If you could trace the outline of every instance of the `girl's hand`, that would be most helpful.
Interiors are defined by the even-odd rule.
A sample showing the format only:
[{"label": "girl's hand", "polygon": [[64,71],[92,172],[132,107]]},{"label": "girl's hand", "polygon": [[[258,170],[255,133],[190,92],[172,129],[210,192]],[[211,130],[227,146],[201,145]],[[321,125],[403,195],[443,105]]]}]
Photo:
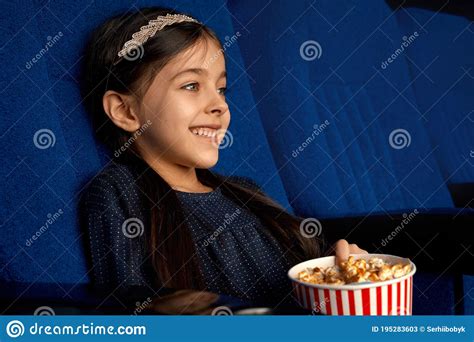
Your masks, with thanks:
[{"label": "girl's hand", "polygon": [[342,239],[337,241],[333,247],[334,253],[335,251],[336,260],[336,264],[338,264],[342,261],[346,261],[348,258],[350,253],[351,254],[368,254],[368,252],[367,251],[360,248],[355,244],[350,244],[344,239]]}]

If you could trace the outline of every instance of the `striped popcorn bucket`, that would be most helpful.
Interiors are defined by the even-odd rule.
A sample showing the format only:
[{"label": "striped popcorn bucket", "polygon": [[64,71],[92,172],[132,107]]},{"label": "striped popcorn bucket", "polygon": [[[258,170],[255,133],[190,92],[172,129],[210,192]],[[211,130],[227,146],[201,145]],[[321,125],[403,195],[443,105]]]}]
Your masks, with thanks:
[{"label": "striped popcorn bucket", "polygon": [[306,283],[298,280],[298,274],[307,268],[335,266],[335,256],[312,259],[296,265],[289,270],[288,275],[292,282],[294,292],[301,306],[314,312],[329,315],[412,315],[413,276],[416,271],[415,265],[408,259],[390,255],[378,254],[353,255],[355,259],[368,259],[377,257],[391,264],[400,263],[411,263],[412,269],[410,273],[400,278],[386,281],[368,283],[339,285],[323,285]]}]

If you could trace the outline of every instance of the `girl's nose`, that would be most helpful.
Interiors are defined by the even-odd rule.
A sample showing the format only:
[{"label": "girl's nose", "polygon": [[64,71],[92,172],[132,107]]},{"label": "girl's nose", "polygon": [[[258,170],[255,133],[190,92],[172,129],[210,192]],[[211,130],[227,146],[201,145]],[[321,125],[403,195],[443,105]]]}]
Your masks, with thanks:
[{"label": "girl's nose", "polygon": [[215,95],[209,95],[213,97],[210,101],[206,110],[207,113],[212,114],[216,114],[221,115],[225,113],[228,109],[228,106],[226,102],[224,97],[220,94],[216,92],[215,91]]}]

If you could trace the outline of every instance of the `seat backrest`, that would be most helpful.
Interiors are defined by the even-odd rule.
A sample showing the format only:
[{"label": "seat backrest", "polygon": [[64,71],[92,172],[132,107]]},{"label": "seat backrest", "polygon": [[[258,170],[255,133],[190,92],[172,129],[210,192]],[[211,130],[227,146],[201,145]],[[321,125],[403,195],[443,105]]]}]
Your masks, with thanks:
[{"label": "seat backrest", "polygon": [[413,48],[406,51],[408,66],[411,75],[418,75],[421,70],[425,72],[412,81],[417,104],[422,115],[421,121],[428,131],[432,146],[436,147],[433,153],[438,161],[442,175],[447,184],[474,183],[474,99],[472,95],[474,87],[474,33],[472,19],[463,15],[474,15],[474,5],[466,5],[471,7],[463,12],[463,7],[458,7],[459,12],[454,15],[443,10],[438,12],[434,15],[433,10],[410,7],[396,13],[396,17],[401,30],[408,32],[419,31],[421,36]]},{"label": "seat backrest", "polygon": [[[474,4],[463,3],[461,7],[454,4],[446,6],[435,14],[429,9],[410,7],[396,13],[396,17],[401,30],[405,32],[418,31],[423,35],[416,43],[416,48],[407,50],[409,70],[412,75],[424,71],[421,77],[414,79],[413,86],[418,106],[423,115],[422,122],[427,129],[432,146],[436,147],[433,153],[439,163],[442,176],[450,188],[453,198],[460,207],[474,207],[474,203],[472,199],[474,186],[474,99],[473,95],[474,83],[474,35],[472,19],[474,14]],[[464,314],[474,314],[474,276],[464,275],[462,279]]]},{"label": "seat backrest", "polygon": [[438,166],[431,143],[420,116],[412,86],[414,75],[410,74],[403,56],[389,60],[400,46],[406,33],[399,30],[395,14],[384,1],[319,1],[277,2],[270,5],[248,0],[229,1],[229,5],[241,26],[235,29],[245,31],[251,38],[240,41],[248,72],[254,80],[252,87],[276,163],[292,206],[300,215],[345,216],[382,212],[401,211],[410,208],[428,209],[442,207],[453,208],[453,203]]}]

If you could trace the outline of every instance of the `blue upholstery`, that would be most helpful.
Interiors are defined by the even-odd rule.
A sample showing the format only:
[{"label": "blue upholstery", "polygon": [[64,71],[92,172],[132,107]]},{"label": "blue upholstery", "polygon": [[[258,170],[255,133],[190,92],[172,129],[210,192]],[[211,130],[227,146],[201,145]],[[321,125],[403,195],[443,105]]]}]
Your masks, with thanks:
[{"label": "blue upholstery", "polygon": [[[288,13],[277,20],[250,20],[262,7],[259,2],[249,1],[231,1],[233,11],[242,23],[251,22],[245,27],[252,39],[242,39],[241,43],[250,74],[255,80],[253,87],[264,126],[291,203],[300,212],[307,215],[336,216],[382,212],[410,208],[431,208],[452,207],[453,204],[431,151],[429,138],[415,109],[408,103],[416,103],[406,62],[401,58],[384,70],[379,65],[394,52],[394,43],[402,36],[395,17],[388,6],[380,4],[370,14],[370,21],[364,5],[355,6],[353,1],[320,1],[317,6],[311,1],[292,2],[291,7],[284,3],[276,3],[262,10],[259,17],[272,16],[273,12]],[[398,128],[408,129],[412,141],[408,148],[399,150],[390,148],[388,140],[391,131]],[[307,40],[317,40],[322,48],[321,58],[308,62],[300,57],[300,46]],[[295,158],[292,154],[314,130],[313,125],[321,125],[326,119],[331,124]],[[347,18],[335,27],[331,26],[347,13]],[[405,88],[405,92],[401,96],[396,92]],[[236,30],[245,30],[237,25]]]},{"label": "blue upholstery", "polygon": [[[241,39],[243,55],[254,83],[252,88],[272,150],[291,204],[300,215],[325,217],[394,212],[414,208],[447,212],[454,207],[447,185],[454,181],[474,182],[474,160],[469,155],[474,139],[474,118],[472,93],[474,72],[467,73],[438,105],[437,100],[456,79],[472,66],[472,34],[465,29],[468,24],[465,18],[443,15],[436,16],[429,26],[430,36],[416,26],[409,12],[421,12],[425,23],[433,12],[412,9],[393,12],[389,6],[381,2],[367,14],[367,6],[349,1],[304,1],[287,3],[273,3],[267,8],[257,1],[230,1],[229,7],[238,18],[235,29],[246,33],[253,39]],[[419,36],[406,53],[423,66],[427,65],[435,55],[441,55],[434,73],[435,83],[431,85],[410,60],[400,57],[387,66],[381,66],[400,46],[404,35],[408,37],[417,29]],[[390,133],[397,128],[407,129],[411,137],[411,144],[405,149],[391,149],[388,140]],[[300,45],[309,40],[316,40],[321,46],[321,58],[311,61],[301,58]],[[445,277],[437,279],[430,292],[433,299],[453,286],[453,278]],[[294,153],[315,130],[314,125],[322,125],[326,120],[330,123],[299,153]],[[454,313],[454,306],[438,302],[437,312]],[[253,20],[257,12],[262,17],[272,17],[274,13],[286,13],[277,20]],[[465,312],[472,312],[472,301],[467,300]],[[466,275],[465,292],[473,287]],[[430,108],[426,121],[421,115]],[[448,40],[457,39],[454,44]]]},{"label": "blue upholstery", "polygon": [[[397,12],[396,17],[400,27],[405,33],[417,31],[422,35],[414,44],[414,48],[407,50],[408,63],[410,76],[413,80],[412,86],[415,94],[418,111],[417,117],[425,127],[429,135],[431,146],[436,147],[433,153],[437,160],[440,171],[447,184],[466,183],[472,183],[474,179],[474,155],[472,155],[474,138],[474,113],[472,93],[474,86],[474,57],[472,23],[468,18],[440,12],[433,17],[433,12],[425,9],[410,8],[404,11]],[[415,78],[425,68],[425,75]]]},{"label": "blue upholstery", "polygon": [[[252,177],[273,198],[290,211],[300,215],[324,218],[399,212],[417,208],[421,211],[457,212],[448,189],[449,183],[474,183],[474,160],[470,155],[474,145],[473,53],[474,49],[472,31],[464,29],[469,23],[462,17],[438,13],[423,32],[417,25],[428,21],[434,13],[413,8],[395,12],[384,2],[341,0],[274,2],[270,3],[246,0],[182,1],[123,1],[43,2],[24,0],[13,3],[3,2],[0,57],[2,62],[0,109],[3,113],[1,146],[4,163],[0,170],[3,179],[1,217],[2,239],[0,243],[0,281],[83,284],[89,282],[76,209],[79,193],[93,176],[110,161],[109,153],[96,142],[91,125],[81,103],[78,83],[84,43],[90,31],[108,17],[128,9],[162,5],[190,13],[213,28],[223,41],[239,32],[240,37],[226,49],[233,146],[222,150],[216,172]],[[421,34],[405,53],[385,68],[380,66],[400,45],[402,37],[417,31]],[[321,57],[312,61],[301,59],[300,46],[308,40],[316,40],[322,47]],[[410,146],[395,150],[389,143],[390,132],[400,128],[407,130],[411,138]],[[42,128],[54,133],[54,146],[43,150],[34,146],[33,137]],[[473,278],[465,277],[466,313],[474,313]],[[449,277],[442,277],[430,292],[431,298],[454,286]],[[48,41],[61,32],[61,36],[46,53],[32,63]],[[63,213],[45,230],[40,229],[59,209]],[[438,56],[426,72],[434,83],[419,72]],[[453,312],[447,303],[454,300],[451,292],[443,305]],[[41,230],[38,239],[26,243]],[[316,131],[315,140],[306,141]],[[445,95],[446,88],[457,82]]]},{"label": "blue upholstery", "polygon": [[[407,10],[397,12],[396,17],[401,30],[406,33],[417,31],[422,35],[415,43],[417,48],[407,50],[408,63],[417,105],[419,119],[427,130],[429,137],[439,169],[446,184],[474,183],[474,156],[472,152],[474,144],[474,110],[473,103],[474,75],[474,50],[473,46],[474,36],[471,29],[472,23],[468,18],[461,16],[456,16],[442,12],[434,16],[432,11],[415,8],[408,8]],[[464,289],[464,313],[469,314],[474,314],[474,276],[464,276],[462,281]],[[425,74],[418,77],[420,71],[426,68]]]}]

